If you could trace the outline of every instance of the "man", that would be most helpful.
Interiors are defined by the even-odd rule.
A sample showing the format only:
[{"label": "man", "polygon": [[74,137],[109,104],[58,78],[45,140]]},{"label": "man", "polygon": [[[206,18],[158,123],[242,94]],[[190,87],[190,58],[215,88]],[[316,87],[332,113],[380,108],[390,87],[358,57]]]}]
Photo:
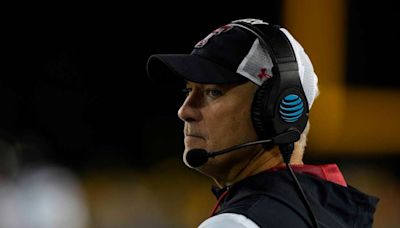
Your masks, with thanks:
[{"label": "man", "polygon": [[337,166],[333,164],[318,166],[304,165],[302,159],[309,129],[308,113],[318,93],[317,80],[311,62],[301,46],[286,29],[271,25],[258,19],[247,19],[234,21],[215,30],[196,44],[191,54],[163,55],[152,55],[148,61],[148,74],[156,80],[166,82],[177,76],[186,81],[186,98],[178,112],[178,116],[184,123],[184,140],[185,148],[183,159],[185,164],[212,178],[217,183],[213,190],[218,199],[211,216],[198,227],[204,228],[225,227],[371,227],[377,199],[366,195],[347,185]]}]

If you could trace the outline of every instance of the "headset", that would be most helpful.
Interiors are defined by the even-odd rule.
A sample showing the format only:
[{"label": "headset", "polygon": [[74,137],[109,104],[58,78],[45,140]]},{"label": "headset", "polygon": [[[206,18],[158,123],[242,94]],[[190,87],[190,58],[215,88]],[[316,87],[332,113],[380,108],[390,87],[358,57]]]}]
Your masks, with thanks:
[{"label": "headset", "polygon": [[298,70],[298,65],[294,51],[288,38],[280,29],[279,25],[272,25],[265,23],[250,23],[242,21],[233,21],[231,25],[240,27],[257,36],[264,51],[268,51],[273,63],[272,73],[273,77],[265,81],[258,89],[253,100],[252,107],[252,117],[253,125],[260,139],[271,138],[292,129],[299,131],[299,133],[303,132],[308,122],[309,110],[308,102],[304,92]]},{"label": "headset", "polygon": [[[263,50],[268,52],[271,58],[273,65],[272,71],[273,77],[265,81],[258,89],[252,103],[252,117],[253,125],[257,133],[258,137],[262,139],[275,137],[294,130],[301,134],[307,125],[309,114],[309,109],[308,102],[305,95],[298,70],[298,65],[292,45],[286,35],[280,30],[280,26],[276,25],[272,25],[258,20],[253,21],[239,20],[231,23],[231,25],[239,27],[253,34],[258,38]],[[297,178],[289,164],[290,158],[294,148],[294,141],[279,145],[283,158],[294,181],[300,196],[309,214],[314,227],[319,227],[316,217],[304,192]],[[271,147],[271,144],[263,144],[266,148]]]}]

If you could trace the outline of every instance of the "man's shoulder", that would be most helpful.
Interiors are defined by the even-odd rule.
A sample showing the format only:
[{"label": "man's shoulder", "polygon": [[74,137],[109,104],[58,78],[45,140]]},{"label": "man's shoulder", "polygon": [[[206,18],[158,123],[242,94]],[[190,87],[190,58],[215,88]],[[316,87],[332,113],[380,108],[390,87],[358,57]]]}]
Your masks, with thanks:
[{"label": "man's shoulder", "polygon": [[299,199],[289,197],[285,198],[282,194],[274,192],[268,193],[255,193],[246,197],[242,198],[220,211],[221,214],[226,213],[241,214],[255,222],[257,224],[267,225],[271,227],[307,227],[307,219],[308,219],[305,208],[301,203],[295,202]]},{"label": "man's shoulder", "polygon": [[[311,222],[310,217],[304,204],[289,174],[286,170],[279,170],[274,172],[264,172],[249,178],[238,185],[234,186],[231,190],[223,204],[220,213],[231,213],[242,214],[253,221],[260,226],[264,227],[308,227]],[[350,187],[303,172],[296,175],[319,222],[323,224],[329,224],[333,227],[340,227],[344,224],[351,223],[357,221],[361,224],[368,224],[363,227],[371,227],[372,217],[376,206],[377,200]]]},{"label": "man's shoulder", "polygon": [[259,226],[251,220],[245,216],[240,214],[232,213],[223,213],[209,218],[202,223],[200,225],[198,228],[259,228]]}]

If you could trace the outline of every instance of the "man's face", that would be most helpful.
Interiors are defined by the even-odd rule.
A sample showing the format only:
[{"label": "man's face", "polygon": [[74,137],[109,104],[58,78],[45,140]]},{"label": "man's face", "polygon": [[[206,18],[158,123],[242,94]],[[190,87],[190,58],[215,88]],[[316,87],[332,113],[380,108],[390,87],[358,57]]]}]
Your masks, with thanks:
[{"label": "man's face", "polygon": [[[195,148],[204,149],[211,152],[223,149],[228,147],[257,139],[257,136],[254,130],[251,119],[251,105],[257,86],[250,82],[242,84],[228,85],[206,84],[200,84],[191,82],[187,82],[186,86],[187,96],[184,102],[178,112],[178,116],[185,122],[184,133],[185,154],[190,150]],[[211,159],[206,163],[205,167],[216,164],[222,168],[227,165],[233,165],[237,159],[241,159],[247,153],[243,152],[237,152],[216,157],[215,159]],[[248,147],[241,150],[250,150]]]}]

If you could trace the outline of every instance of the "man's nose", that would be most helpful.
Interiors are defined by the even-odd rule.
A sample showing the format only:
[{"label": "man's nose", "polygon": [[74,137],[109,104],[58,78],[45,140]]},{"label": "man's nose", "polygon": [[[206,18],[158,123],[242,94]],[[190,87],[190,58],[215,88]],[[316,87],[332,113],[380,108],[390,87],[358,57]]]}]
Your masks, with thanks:
[{"label": "man's nose", "polygon": [[187,122],[197,121],[201,119],[201,114],[200,110],[201,106],[201,99],[198,94],[195,93],[195,92],[191,92],[186,98],[184,102],[181,106],[178,111],[178,115],[181,120]]}]

